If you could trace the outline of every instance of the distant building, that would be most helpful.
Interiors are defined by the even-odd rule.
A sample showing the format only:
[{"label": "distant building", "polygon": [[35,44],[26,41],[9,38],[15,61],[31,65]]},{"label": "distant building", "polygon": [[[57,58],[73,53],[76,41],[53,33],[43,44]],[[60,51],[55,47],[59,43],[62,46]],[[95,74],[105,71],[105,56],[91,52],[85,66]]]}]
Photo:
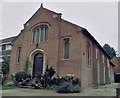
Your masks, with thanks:
[{"label": "distant building", "polygon": [[116,83],[120,83],[120,58],[118,57],[113,57],[111,60],[111,62],[115,65],[114,70],[115,70],[114,73],[115,77],[115,81]]},{"label": "distant building", "polygon": [[111,58],[95,39],[86,29],[61,18],[62,14],[51,11],[50,10],[45,8],[41,5],[41,6],[33,16],[25,23],[24,28],[21,32],[15,39],[13,42],[12,53],[11,51],[10,70],[10,74],[14,74],[19,71],[24,69],[26,64],[26,60],[30,59],[29,60],[29,63],[28,70],[33,77],[37,75],[45,74],[44,73],[47,65],[53,67],[56,71],[56,75],[63,76],[69,75],[73,75],[81,80],[81,83],[82,87],[92,86],[97,85],[106,84],[114,82],[114,65],[111,61],[110,62]]},{"label": "distant building", "polygon": [[111,61],[115,66],[115,73],[120,73],[120,58],[114,56],[111,60]]},{"label": "distant building", "polygon": [[[8,38],[7,38],[0,40],[0,65],[1,65],[3,60],[2,57],[7,56],[8,56],[9,63],[10,61],[11,53],[12,45],[11,44],[15,37],[10,37]],[[0,66],[0,68],[1,68],[1,67]]]}]

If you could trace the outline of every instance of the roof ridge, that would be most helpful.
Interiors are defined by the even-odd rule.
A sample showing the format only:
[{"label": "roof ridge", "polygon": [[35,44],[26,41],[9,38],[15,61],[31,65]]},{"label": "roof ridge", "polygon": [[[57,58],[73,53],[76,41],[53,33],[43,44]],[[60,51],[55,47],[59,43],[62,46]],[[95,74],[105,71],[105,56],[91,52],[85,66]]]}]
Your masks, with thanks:
[{"label": "roof ridge", "polygon": [[51,12],[55,14],[61,15],[61,13],[58,13],[56,12],[43,7],[43,6],[42,2],[40,8],[38,8],[38,9],[27,21],[23,24],[25,25],[29,22],[36,13],[41,9],[43,9]]}]

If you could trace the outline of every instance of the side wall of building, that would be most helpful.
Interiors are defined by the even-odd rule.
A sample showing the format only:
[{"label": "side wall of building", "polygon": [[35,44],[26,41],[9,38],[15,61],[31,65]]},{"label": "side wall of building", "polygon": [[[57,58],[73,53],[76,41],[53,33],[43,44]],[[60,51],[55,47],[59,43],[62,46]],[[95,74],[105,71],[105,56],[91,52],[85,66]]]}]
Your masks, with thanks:
[{"label": "side wall of building", "polygon": [[[113,79],[114,77],[114,73],[112,72],[114,72],[113,68],[110,64],[110,60],[104,52],[92,41],[87,37],[83,35],[82,36],[82,43],[85,43],[83,44],[82,45],[82,51],[81,51],[83,55],[82,56],[82,86],[97,86],[105,84],[108,84],[114,81]],[[86,43],[87,41],[90,45],[91,49],[90,57],[91,65],[88,65],[87,62],[87,55],[86,51],[87,47],[86,48]]]},{"label": "side wall of building", "polygon": [[[87,37],[82,34],[81,35],[82,39],[81,41],[82,45],[81,43],[82,52],[81,50],[82,56],[81,55],[82,61],[82,65],[81,63],[82,67],[81,69],[82,75],[82,81],[81,81],[83,89],[85,87],[89,87],[93,85],[93,77],[92,73],[93,67],[93,60],[92,56],[93,58],[92,49],[92,43]],[[90,64],[88,65],[87,61],[88,63],[87,58],[87,43],[89,43],[90,47]]]},{"label": "side wall of building", "polygon": [[[63,20],[61,22],[61,27],[60,27],[61,29],[59,39],[60,37],[60,46],[59,50],[60,48],[59,55],[59,60],[58,64],[59,72],[58,72],[60,76],[66,76],[67,74],[71,74],[81,79],[81,63],[82,65],[81,60],[82,60],[81,55],[81,37],[79,33],[81,33],[81,28],[73,24]],[[68,59],[64,59],[63,55],[64,51],[63,41],[65,38],[69,38],[70,39],[69,42],[69,57]]]}]

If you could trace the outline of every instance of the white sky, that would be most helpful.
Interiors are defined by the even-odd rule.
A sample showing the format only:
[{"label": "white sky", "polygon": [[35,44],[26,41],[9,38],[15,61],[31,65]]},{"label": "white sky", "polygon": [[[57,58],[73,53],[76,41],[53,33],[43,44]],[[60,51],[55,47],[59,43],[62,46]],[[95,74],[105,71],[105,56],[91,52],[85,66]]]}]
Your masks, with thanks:
[{"label": "white sky", "polygon": [[[118,51],[118,3],[116,2],[75,2],[72,0],[72,2],[42,2],[44,7],[56,12],[61,13],[62,13],[62,18],[81,26],[87,29],[102,46],[106,43],[110,44],[113,47]],[[0,38],[4,38],[17,35],[19,34],[21,29],[23,29],[23,26],[26,21],[35,13],[40,6],[40,2],[7,2],[7,0],[4,0],[4,2],[0,3],[0,6],[2,5],[2,14],[0,14],[0,16],[2,19],[0,18],[0,21],[2,21],[2,24],[0,24],[0,32],[2,32],[2,37]],[[113,0],[108,0],[111,1],[115,1]],[[1,8],[0,8],[0,12],[1,12]],[[12,0],[8,0],[10,1]]]}]

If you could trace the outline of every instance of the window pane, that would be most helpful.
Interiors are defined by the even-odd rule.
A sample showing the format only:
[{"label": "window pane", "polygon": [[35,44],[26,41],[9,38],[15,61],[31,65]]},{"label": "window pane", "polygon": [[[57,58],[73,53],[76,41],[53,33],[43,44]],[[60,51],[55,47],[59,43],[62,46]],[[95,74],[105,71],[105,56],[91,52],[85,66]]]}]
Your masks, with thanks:
[{"label": "window pane", "polygon": [[35,41],[36,37],[35,39],[36,35],[36,29],[33,33],[33,43],[37,42]]},{"label": "window pane", "polygon": [[33,43],[38,43],[43,42],[48,40],[48,30],[47,32],[48,27],[43,25],[44,26],[38,26],[40,27],[36,28],[35,29],[32,36],[33,38],[32,39]]},{"label": "window pane", "polygon": [[36,43],[39,43],[39,28],[36,32]]},{"label": "window pane", "polygon": [[18,47],[17,50],[17,63],[21,62],[20,61],[20,59],[21,47]]},{"label": "window pane", "polygon": [[39,34],[39,44],[41,40],[41,29],[40,27],[38,32]]},{"label": "window pane", "polygon": [[6,50],[11,50],[12,47],[11,44],[7,44],[6,46]]},{"label": "window pane", "polygon": [[96,59],[98,59],[98,50],[96,48]]},{"label": "window pane", "polygon": [[37,29],[35,32],[35,43],[37,43]]},{"label": "window pane", "polygon": [[43,43],[45,40],[45,26],[43,29]]},{"label": "window pane", "polygon": [[2,50],[6,50],[6,44],[3,44],[2,46]]},{"label": "window pane", "polygon": [[102,60],[103,64],[105,62],[104,58],[104,55],[102,55]]},{"label": "window pane", "polygon": [[45,28],[45,32],[44,41],[47,41],[48,39],[48,31],[47,30],[49,29]]},{"label": "window pane", "polygon": [[43,42],[43,35],[44,31],[42,27],[41,30],[41,35],[40,42]]},{"label": "window pane", "polygon": [[86,50],[88,51],[86,51],[87,63],[89,66],[89,48],[88,45]]},{"label": "window pane", "polygon": [[67,39],[64,39],[64,59],[68,59],[69,57],[69,38],[65,38]]},{"label": "window pane", "polygon": [[91,65],[91,48],[90,43],[87,42],[86,51],[86,59],[87,65]]}]

